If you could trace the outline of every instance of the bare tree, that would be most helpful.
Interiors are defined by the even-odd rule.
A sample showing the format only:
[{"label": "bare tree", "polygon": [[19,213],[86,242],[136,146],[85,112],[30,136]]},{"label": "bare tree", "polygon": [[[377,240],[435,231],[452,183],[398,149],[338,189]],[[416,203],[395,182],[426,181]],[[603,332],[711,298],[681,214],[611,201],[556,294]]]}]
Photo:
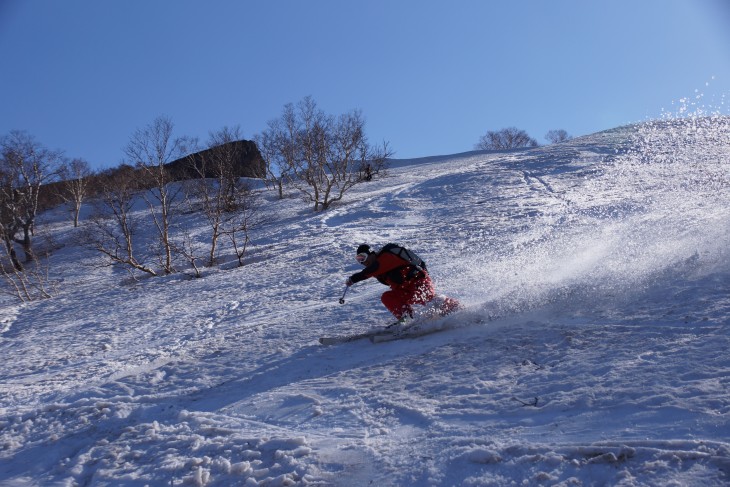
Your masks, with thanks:
[{"label": "bare tree", "polygon": [[9,266],[5,264],[8,258],[6,246],[0,250],[0,275],[6,286],[2,288],[0,292],[17,298],[22,302],[26,302],[33,301],[40,298],[45,299],[53,296],[48,262],[42,263],[37,259],[29,266],[20,271],[12,265]]},{"label": "bare tree", "polygon": [[10,259],[16,269],[22,270],[22,266],[18,260],[14,248],[14,242],[21,243],[25,256],[25,262],[31,262],[35,258],[32,246],[32,237],[38,209],[40,189],[42,185],[49,182],[58,175],[62,160],[62,153],[58,151],[51,151],[35,141],[33,137],[22,131],[13,131],[7,136],[3,137],[0,143],[2,154],[0,161],[0,231]]},{"label": "bare tree", "polygon": [[194,277],[199,278],[203,275],[200,268],[199,263],[201,259],[195,240],[189,228],[184,228],[181,232],[181,236],[175,240],[175,252],[188,262],[192,268],[194,273]]},{"label": "bare tree", "polygon": [[165,117],[158,117],[148,126],[135,132],[131,138],[125,150],[127,156],[139,169],[150,190],[144,193],[144,198],[148,205],[150,215],[157,230],[160,244],[159,252],[160,264],[165,273],[174,273],[173,262],[173,245],[171,237],[171,226],[177,208],[182,201],[182,184],[172,185],[172,178],[166,164],[184,156],[186,151],[186,138],[172,138],[173,125],[172,121]]},{"label": "bare tree", "polygon": [[106,174],[101,174],[99,178],[100,197],[97,201],[97,211],[92,215],[89,224],[85,226],[83,240],[85,244],[98,251],[105,257],[104,261],[106,265],[115,266],[121,266],[131,271],[136,270],[154,276],[158,275],[153,267],[138,258],[135,239],[137,226],[137,222],[132,213],[134,198],[139,190],[139,177],[134,168],[128,165],[124,165]]},{"label": "bare tree", "polygon": [[[355,185],[366,180],[366,167],[370,166],[370,173],[376,173],[385,167],[386,161],[392,154],[385,142],[382,147],[376,148],[370,145],[365,135],[365,122],[360,111],[355,110],[337,117],[328,115],[319,109],[311,97],[306,97],[295,107],[290,104],[286,105],[281,118],[269,123],[269,127],[258,139],[263,157],[268,160],[269,168],[275,163],[281,174],[287,174],[296,188],[302,193],[306,201],[313,203],[315,211],[326,210],[333,203],[342,199],[346,192]],[[280,196],[283,179],[279,178]]]},{"label": "bare tree", "polygon": [[284,106],[281,118],[269,121],[265,131],[254,137],[266,166],[266,184],[273,184],[277,189],[280,200],[284,198],[284,184],[291,181],[299,150],[297,146],[300,128],[294,104],[289,103]]},{"label": "bare tree", "polygon": [[244,265],[244,256],[249,244],[252,230],[261,224],[263,220],[259,212],[258,201],[250,187],[243,184],[236,193],[236,200],[234,209],[226,214],[222,221],[221,233],[227,237],[231,243],[232,247],[237,259],[239,267]]},{"label": "bare tree", "polygon": [[239,191],[240,185],[237,168],[243,158],[243,146],[232,143],[243,139],[240,126],[231,127],[224,127],[218,131],[209,133],[208,147],[210,148],[208,165],[209,172],[216,180],[219,191],[220,206],[226,211],[233,211],[237,203],[236,195]]},{"label": "bare tree", "polygon": [[563,129],[559,129],[555,130],[548,131],[544,138],[552,144],[558,143],[570,140],[573,138]]},{"label": "bare tree", "polygon": [[33,262],[27,263],[21,270],[15,266],[9,254],[7,246],[0,246],[0,280],[4,283],[0,287],[0,293],[15,297],[22,302],[34,301],[38,299],[44,299],[51,298],[55,291],[55,284],[49,275],[50,267],[50,253],[48,249],[39,251],[40,255]]},{"label": "bare tree", "polygon": [[215,265],[220,237],[234,233],[233,247],[241,240],[235,240],[235,235],[239,233],[240,223],[246,221],[245,217],[238,213],[247,212],[250,205],[249,199],[250,192],[236,175],[236,167],[241,159],[241,146],[230,143],[242,139],[239,127],[230,128],[226,127],[210,134],[207,151],[201,152],[200,160],[195,160],[194,154],[190,156],[191,166],[198,177],[187,184],[190,194],[199,205],[211,229],[207,266]]},{"label": "bare tree", "polygon": [[275,186],[279,199],[284,199],[284,176],[277,171],[277,167],[276,160],[278,153],[275,143],[273,133],[278,129],[274,126],[278,120],[273,120],[268,123],[268,128],[263,133],[254,135],[254,140],[260,152],[265,165],[266,172],[263,180],[267,187]]},{"label": "bare tree", "polygon": [[89,191],[93,173],[89,165],[85,160],[77,158],[62,166],[60,176],[62,181],[61,186],[61,198],[73,204],[73,215],[74,227],[79,227],[79,218],[82,204]]},{"label": "bare tree", "polygon": [[510,127],[495,131],[488,131],[485,135],[480,138],[479,142],[475,145],[475,149],[480,150],[504,150],[529,147],[538,147],[537,141],[529,136],[525,131],[514,127]]}]

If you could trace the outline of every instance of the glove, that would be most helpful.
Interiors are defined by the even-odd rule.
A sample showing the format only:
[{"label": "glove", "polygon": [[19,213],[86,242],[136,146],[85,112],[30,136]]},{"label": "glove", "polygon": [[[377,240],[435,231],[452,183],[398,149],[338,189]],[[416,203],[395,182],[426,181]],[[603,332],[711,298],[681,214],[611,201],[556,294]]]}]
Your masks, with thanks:
[{"label": "glove", "polygon": [[348,278],[346,281],[345,285],[348,287],[352,286],[354,283],[351,278]]}]

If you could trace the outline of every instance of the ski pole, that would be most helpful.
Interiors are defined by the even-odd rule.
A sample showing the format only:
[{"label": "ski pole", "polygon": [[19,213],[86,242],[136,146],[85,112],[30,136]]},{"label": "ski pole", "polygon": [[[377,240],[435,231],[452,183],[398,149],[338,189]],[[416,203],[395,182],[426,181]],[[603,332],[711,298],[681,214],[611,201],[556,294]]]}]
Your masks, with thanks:
[{"label": "ski pole", "polygon": [[349,288],[347,285],[343,293],[341,298],[339,299],[339,303],[341,304],[345,304],[345,299],[344,299],[349,289]]}]

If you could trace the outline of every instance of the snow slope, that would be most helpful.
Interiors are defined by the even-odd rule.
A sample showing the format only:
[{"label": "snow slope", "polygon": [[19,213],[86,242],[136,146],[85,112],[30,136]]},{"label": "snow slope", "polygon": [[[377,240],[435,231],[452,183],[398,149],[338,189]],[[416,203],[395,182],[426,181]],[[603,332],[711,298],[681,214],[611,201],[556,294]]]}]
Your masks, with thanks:
[{"label": "snow slope", "polygon": [[[343,203],[317,215],[295,198],[277,201],[272,193],[262,193],[268,222],[258,229],[243,268],[208,269],[200,280],[177,275],[131,281],[124,271],[93,266],[95,255],[73,243],[75,234],[61,210],[44,216],[43,230],[65,246],[53,253],[52,272],[58,283],[53,299],[18,305],[6,296],[0,307],[0,485],[128,486],[209,485],[459,486],[464,485],[638,485],[717,486],[730,484],[729,232],[730,228],[730,121],[716,116],[662,121],[621,128],[546,147],[506,152],[475,152],[393,163],[388,177],[354,188]],[[347,276],[357,270],[353,250],[364,241],[378,246],[391,241],[409,245],[426,259],[440,292],[459,298],[468,308],[437,323],[445,331],[415,339],[375,345],[362,341],[322,348],[319,336],[360,332],[390,321],[379,302],[380,284],[368,281],[352,287],[343,306],[338,303]],[[188,214],[181,220],[205,242],[205,225]]]}]

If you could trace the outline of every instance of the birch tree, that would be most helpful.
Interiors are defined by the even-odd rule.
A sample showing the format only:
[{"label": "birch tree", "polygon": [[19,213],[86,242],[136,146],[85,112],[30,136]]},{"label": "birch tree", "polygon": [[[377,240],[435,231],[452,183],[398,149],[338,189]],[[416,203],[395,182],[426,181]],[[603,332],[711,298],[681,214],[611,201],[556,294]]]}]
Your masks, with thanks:
[{"label": "birch tree", "polygon": [[51,181],[58,176],[62,160],[62,152],[49,150],[39,143],[31,136],[21,131],[12,131],[9,135],[2,138],[0,142],[1,157],[0,162],[0,233],[10,259],[17,270],[23,269],[14,248],[15,243],[21,244],[25,256],[25,262],[32,262],[35,258],[33,250],[33,233],[38,209],[41,186]]},{"label": "birch tree", "polygon": [[94,174],[89,165],[85,160],[77,158],[62,166],[60,176],[62,181],[61,192],[61,197],[72,204],[74,228],[79,226],[80,213],[83,202],[87,196],[91,186],[91,179]]},{"label": "birch tree", "polygon": [[200,154],[204,154],[199,161],[193,160],[194,154],[190,156],[190,164],[197,176],[195,180],[188,182],[191,195],[199,206],[211,229],[207,261],[207,266],[213,266],[216,261],[221,237],[228,235],[240,264],[245,250],[245,245],[240,244],[249,240],[243,236],[251,227],[252,193],[237,175],[236,167],[242,159],[241,146],[231,143],[243,139],[239,127],[230,128],[225,127],[219,131],[210,133],[208,144],[209,149]]},{"label": "birch tree", "polygon": [[[381,147],[372,147],[365,134],[365,120],[360,111],[356,110],[337,116],[328,115],[319,109],[312,97],[306,97],[295,107],[290,104],[286,105],[280,119],[270,122],[267,129],[257,140],[262,146],[260,150],[268,166],[276,165],[280,173],[286,175],[293,185],[313,207],[315,211],[325,211],[332,204],[342,199],[349,189],[366,180],[366,174],[377,173],[385,168],[387,158],[393,155],[385,141]],[[280,178],[280,195],[283,178]]]},{"label": "birch tree", "polygon": [[129,165],[123,165],[118,168],[99,176],[99,184],[100,195],[96,203],[97,209],[84,229],[84,243],[102,254],[104,264],[111,266],[120,266],[130,271],[140,271],[152,276],[157,276],[156,270],[141,257],[136,240],[139,221],[133,214],[134,200],[140,189],[139,177],[135,169]]},{"label": "birch tree", "polygon": [[172,134],[174,126],[171,120],[165,117],[159,117],[146,127],[135,131],[124,151],[130,161],[138,168],[145,184],[149,187],[149,191],[144,192],[143,196],[148,206],[149,214],[156,229],[159,240],[159,255],[160,265],[166,274],[174,272],[173,259],[172,224],[178,208],[182,201],[182,184],[173,185],[171,176],[166,164],[185,156],[187,138],[173,138]]}]

